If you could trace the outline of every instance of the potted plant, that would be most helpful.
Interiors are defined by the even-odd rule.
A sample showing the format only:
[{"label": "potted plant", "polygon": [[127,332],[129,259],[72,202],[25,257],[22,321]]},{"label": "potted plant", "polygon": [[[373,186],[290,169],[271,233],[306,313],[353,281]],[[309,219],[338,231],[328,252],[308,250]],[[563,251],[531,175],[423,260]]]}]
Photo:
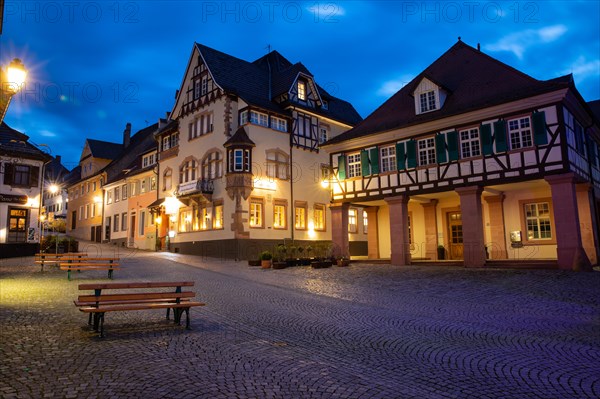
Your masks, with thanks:
[{"label": "potted plant", "polygon": [[286,262],[288,267],[292,266],[296,266],[296,253],[297,247],[293,245],[291,245],[287,247],[287,255]]},{"label": "potted plant", "polygon": [[442,245],[438,245],[437,250],[437,256],[438,260],[444,260],[445,258],[445,247]]},{"label": "potted plant", "polygon": [[271,267],[271,263],[273,256],[271,252],[266,250],[262,252],[261,252],[260,256],[261,262],[261,266],[263,269],[267,269]]},{"label": "potted plant", "polygon": [[349,266],[350,262],[350,261],[349,257],[345,256],[341,256],[337,258],[336,263],[337,261],[337,266],[342,267],[344,267]]},{"label": "potted plant", "polygon": [[285,261],[285,255],[287,251],[287,249],[284,244],[279,244],[276,248],[275,252],[275,256],[274,256],[272,265],[273,269],[281,269],[285,268],[287,265]]}]

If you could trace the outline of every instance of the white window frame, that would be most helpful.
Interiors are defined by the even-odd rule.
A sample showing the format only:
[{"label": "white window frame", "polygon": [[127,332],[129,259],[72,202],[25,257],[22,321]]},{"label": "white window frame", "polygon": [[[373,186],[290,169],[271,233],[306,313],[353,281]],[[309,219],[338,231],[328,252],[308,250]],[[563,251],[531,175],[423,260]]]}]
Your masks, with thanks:
[{"label": "white window frame", "polygon": [[263,226],[264,205],[262,201],[255,199],[250,199],[249,216],[249,224],[250,228],[262,228]]},{"label": "white window frame", "polygon": [[348,232],[351,233],[357,233],[358,231],[358,212],[356,208],[350,208],[348,211]]},{"label": "white window frame", "polygon": [[507,123],[510,145],[511,150],[533,147],[534,142],[533,139],[533,132],[532,128],[531,119],[529,116],[520,117],[508,120]]},{"label": "white window frame", "polygon": [[395,145],[390,146],[380,147],[380,161],[381,173],[392,172],[397,170],[396,153],[396,149]]},{"label": "white window frame", "polygon": [[474,157],[481,156],[481,147],[479,129],[476,127],[459,131],[461,158],[462,159]]},{"label": "white window frame", "polygon": [[325,127],[320,127],[319,130],[319,144],[321,144],[327,141],[329,136],[329,129]]},{"label": "white window frame", "polygon": [[361,158],[360,153],[355,153],[351,154],[348,154],[347,159],[347,178],[359,177],[362,175]]},{"label": "white window frame", "polygon": [[438,108],[437,105],[436,90],[429,90],[419,94],[419,107],[420,113],[423,113],[435,110]]},{"label": "white window frame", "polygon": [[250,121],[253,125],[254,124],[267,127],[269,126],[269,122],[268,121],[269,119],[267,114],[262,113],[255,111],[250,111]]},{"label": "white window frame", "polygon": [[306,101],[307,100],[306,89],[306,82],[303,81],[298,79],[297,86],[298,99],[302,101]]},{"label": "white window frame", "polygon": [[417,141],[417,145],[418,165],[423,166],[434,164],[436,163],[435,142],[435,137],[426,137],[428,138],[421,139]]},{"label": "white window frame", "polygon": [[271,117],[271,128],[275,130],[283,132],[287,132],[287,120],[286,120],[282,118],[275,117]]},{"label": "white window frame", "polygon": [[[551,204],[547,201],[541,201],[539,202],[528,202],[523,204],[524,219],[526,232],[527,236],[526,239],[528,242],[539,241],[549,241],[553,240],[552,217],[552,211]],[[530,221],[537,229],[538,237],[533,236],[529,236],[529,231]],[[543,226],[549,232],[549,236],[542,237],[542,232]],[[540,217],[540,212],[541,208],[544,212]]]}]

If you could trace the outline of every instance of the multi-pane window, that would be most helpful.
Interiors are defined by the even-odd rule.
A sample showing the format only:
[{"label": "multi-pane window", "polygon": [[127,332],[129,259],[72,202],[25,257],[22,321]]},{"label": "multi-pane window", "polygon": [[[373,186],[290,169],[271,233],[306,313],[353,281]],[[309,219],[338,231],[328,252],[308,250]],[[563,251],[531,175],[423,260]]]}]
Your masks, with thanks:
[{"label": "multi-pane window", "polygon": [[139,220],[139,228],[138,233],[139,231],[139,236],[141,236],[145,235],[146,220],[145,219],[146,212],[145,211],[141,211],[140,213]]},{"label": "multi-pane window", "polygon": [[435,163],[435,141],[433,137],[424,139],[418,141],[418,149],[419,165],[424,166],[422,165],[427,165]]},{"label": "multi-pane window", "polygon": [[552,240],[552,235],[551,221],[550,217],[551,213],[549,202],[540,202],[538,203],[528,203],[524,204],[525,218],[527,233],[527,240]]},{"label": "multi-pane window", "polygon": [[210,228],[210,216],[208,208],[204,206],[200,208],[199,217],[200,227],[199,225],[200,230],[206,230]]},{"label": "multi-pane window", "polygon": [[201,84],[200,80],[196,80],[194,83],[194,96],[193,94],[194,99],[198,99],[200,97],[201,89]]},{"label": "multi-pane window", "polygon": [[120,225],[119,222],[119,214],[117,214],[113,216],[113,231],[118,233]]},{"label": "multi-pane window", "polygon": [[250,121],[251,123],[263,126],[268,126],[268,115],[254,111],[250,111]]},{"label": "multi-pane window", "polygon": [[208,81],[207,76],[203,76],[201,80],[201,95],[205,95],[207,93],[208,89]]},{"label": "multi-pane window", "polygon": [[567,109],[564,109],[564,116],[567,139],[568,144],[572,147],[576,149],[579,153],[585,156],[586,155],[584,130],[582,126]]},{"label": "multi-pane window", "polygon": [[481,155],[479,136],[479,132],[478,128],[473,128],[461,131],[460,132],[461,158],[467,158],[479,156]]},{"label": "multi-pane window", "polygon": [[122,231],[126,231],[127,229],[127,223],[128,219],[127,216],[127,212],[125,212],[121,214],[121,229]]},{"label": "multi-pane window", "polygon": [[325,229],[325,205],[321,204],[315,204],[314,208],[313,217],[314,229],[317,231],[324,231]]},{"label": "multi-pane window", "polygon": [[329,136],[329,132],[327,128],[323,127],[320,127],[319,130],[319,143],[321,144],[327,141]]},{"label": "multi-pane window", "polygon": [[287,216],[286,207],[284,203],[275,203],[273,209],[273,227],[276,229],[284,229],[288,226],[286,224]]},{"label": "multi-pane window", "polygon": [[142,164],[143,168],[145,168],[154,164],[155,164],[156,160],[156,154],[152,153],[153,154],[145,155],[142,160]]},{"label": "multi-pane window", "polygon": [[121,186],[122,198],[124,200],[126,200],[128,196],[128,189],[127,191],[128,186],[127,184],[125,184]]},{"label": "multi-pane window", "polygon": [[263,204],[262,200],[255,199],[251,199],[250,204],[250,208],[249,221],[250,227],[254,228],[258,228],[263,227]]},{"label": "multi-pane window", "polygon": [[519,118],[508,121],[508,127],[509,135],[510,139],[511,149],[517,149],[521,148],[530,147],[533,145],[531,126],[529,117],[522,117],[524,118]]},{"label": "multi-pane window", "polygon": [[120,201],[121,200],[120,187],[115,187],[114,190],[114,199],[115,203]]},{"label": "multi-pane window", "polygon": [[433,91],[428,91],[420,94],[419,101],[420,99],[420,111],[421,113],[437,109],[436,104],[435,92],[432,90]]},{"label": "multi-pane window", "polygon": [[163,177],[163,191],[170,190],[172,187],[172,170],[170,169],[168,169],[164,172]]},{"label": "multi-pane window", "polygon": [[224,227],[223,220],[223,204],[217,204],[215,205],[214,206],[214,215],[213,228],[216,229],[221,229]]},{"label": "multi-pane window", "polygon": [[195,159],[190,159],[183,164],[180,168],[180,172],[179,181],[180,183],[184,183],[196,180],[197,168],[197,163]]},{"label": "multi-pane window", "polygon": [[310,137],[312,136],[311,127],[311,118],[309,115],[305,115],[300,113],[298,113],[297,118],[297,133],[299,136],[306,137]]},{"label": "multi-pane window", "polygon": [[192,231],[192,215],[193,211],[189,208],[185,209],[182,209],[179,214],[179,232],[188,232]]},{"label": "multi-pane window", "polygon": [[281,152],[277,151],[267,151],[267,176],[272,179],[276,178],[284,180],[288,179],[288,161],[289,159],[287,155]]},{"label": "multi-pane window", "polygon": [[15,165],[14,170],[13,185],[18,186],[29,186],[30,180],[30,167],[26,165]]},{"label": "multi-pane window", "polygon": [[354,154],[349,154],[347,157],[347,176],[348,178],[357,177],[361,176],[361,158],[360,153],[356,153]]},{"label": "multi-pane window", "polygon": [[368,233],[368,213],[365,211],[363,211],[363,233],[366,234]]},{"label": "multi-pane window", "polygon": [[106,202],[107,204],[111,204],[113,201],[113,194],[112,190],[109,190],[105,193],[107,193],[106,198]]},{"label": "multi-pane window", "polygon": [[234,149],[229,151],[229,172],[250,172],[250,151],[246,149]]},{"label": "multi-pane window", "polygon": [[27,209],[9,208],[9,218],[8,229],[7,242],[26,242],[27,238],[27,233],[26,229],[27,225],[29,211]]},{"label": "multi-pane window", "polygon": [[147,190],[147,179],[145,178],[141,180],[141,184],[140,193],[142,194],[146,192]]},{"label": "multi-pane window", "polygon": [[271,127],[276,130],[284,132],[287,132],[287,120],[281,118],[275,117],[271,117]]},{"label": "multi-pane window", "polygon": [[348,231],[351,233],[355,233],[358,231],[357,228],[357,209],[349,209],[348,214]]},{"label": "multi-pane window", "polygon": [[294,214],[295,216],[294,221],[294,225],[296,229],[301,230],[305,230],[307,222],[307,202],[297,202],[295,205],[295,210]]},{"label": "multi-pane window", "polygon": [[396,151],[395,146],[389,146],[387,147],[382,147],[380,150],[380,154],[381,172],[389,172],[397,170],[396,159]]},{"label": "multi-pane window", "polygon": [[150,190],[155,191],[157,187],[157,183],[156,176],[152,176],[151,178],[150,176]]},{"label": "multi-pane window", "polygon": [[248,121],[248,111],[244,111],[240,112],[240,126],[246,124]]},{"label": "multi-pane window", "polygon": [[189,131],[188,135],[189,139],[192,139],[211,132],[214,130],[213,119],[213,113],[205,113],[198,116],[194,121],[189,124]]},{"label": "multi-pane window", "polygon": [[297,84],[298,98],[299,100],[306,101],[306,84],[304,81],[300,81],[300,79]]},{"label": "multi-pane window", "polygon": [[205,179],[213,179],[218,178],[222,176],[223,160],[222,162],[221,152],[215,151],[210,153],[203,159],[202,164],[202,177]]}]

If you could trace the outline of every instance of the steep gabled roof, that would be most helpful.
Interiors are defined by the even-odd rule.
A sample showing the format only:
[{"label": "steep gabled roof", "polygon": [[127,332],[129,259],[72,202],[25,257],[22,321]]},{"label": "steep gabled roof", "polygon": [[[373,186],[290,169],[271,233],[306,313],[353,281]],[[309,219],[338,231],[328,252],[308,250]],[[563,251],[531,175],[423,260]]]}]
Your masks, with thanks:
[{"label": "steep gabled roof", "polygon": [[152,146],[156,146],[154,135],[158,128],[158,122],[136,132],[131,138],[130,143],[127,147],[123,148],[122,152],[110,163],[103,169],[107,171],[107,178],[108,182],[113,182],[122,179],[125,175],[125,171],[134,168],[141,167],[141,158]]},{"label": "steep gabled roof", "polygon": [[122,144],[104,141],[93,139],[88,138],[87,141],[92,156],[96,158],[105,159],[115,159],[119,155],[123,148]]},{"label": "steep gabled roof", "polygon": [[53,182],[60,182],[70,171],[62,165],[60,157],[54,157],[46,166],[44,171],[45,175],[45,179],[49,180]]},{"label": "steep gabled roof", "polygon": [[[568,87],[571,83],[567,76],[545,81],[537,80],[495,59],[464,43],[459,41],[405,86],[390,98],[359,124],[352,129],[329,140],[326,144],[331,144],[376,133],[418,124],[507,102]],[[441,109],[416,116],[413,92],[425,76],[451,93],[447,97]]]},{"label": "steep gabled roof", "polygon": [[[248,62],[198,43],[194,44],[206,63],[217,85],[227,92],[238,96],[246,102],[257,107],[279,113],[290,113],[272,99],[280,94],[288,91],[299,73],[303,73],[312,78],[312,73],[301,63],[293,64],[276,51],[272,51],[268,54],[252,62]],[[323,114],[332,119],[348,124],[353,125],[362,119],[351,104],[328,94],[328,102],[333,105],[326,113],[321,109],[310,109],[317,114]]]},{"label": "steep gabled roof", "polygon": [[600,121],[600,99],[596,100],[588,102],[587,103],[596,119],[596,120]]},{"label": "steep gabled roof", "polygon": [[244,126],[240,126],[236,132],[223,144],[225,148],[229,147],[233,145],[255,146],[255,143],[250,139],[245,130]]},{"label": "steep gabled roof", "polygon": [[51,156],[41,150],[28,141],[30,137],[10,127],[3,121],[0,125],[0,155],[20,157],[27,159],[46,160],[50,160]]}]

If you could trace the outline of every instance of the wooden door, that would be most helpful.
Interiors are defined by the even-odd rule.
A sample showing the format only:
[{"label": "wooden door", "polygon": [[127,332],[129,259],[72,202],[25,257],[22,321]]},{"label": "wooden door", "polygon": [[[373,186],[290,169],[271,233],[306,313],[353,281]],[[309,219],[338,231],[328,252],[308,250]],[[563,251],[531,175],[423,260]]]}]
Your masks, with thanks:
[{"label": "wooden door", "polygon": [[448,226],[449,248],[449,259],[463,259],[463,242],[462,221],[461,212],[457,211],[452,212],[448,212],[447,217]]}]

